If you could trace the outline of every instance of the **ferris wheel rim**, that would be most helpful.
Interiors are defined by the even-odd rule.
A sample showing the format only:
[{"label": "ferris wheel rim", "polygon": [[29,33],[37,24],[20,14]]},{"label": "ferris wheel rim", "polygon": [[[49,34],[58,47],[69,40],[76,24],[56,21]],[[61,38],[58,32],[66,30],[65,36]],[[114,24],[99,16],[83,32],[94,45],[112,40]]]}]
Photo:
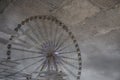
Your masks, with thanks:
[{"label": "ferris wheel rim", "polygon": [[[66,31],[70,37],[73,42],[74,46],[76,50],[77,56],[78,54],[78,60],[77,58],[78,62],[78,66],[79,64],[78,71],[78,72],[76,76],[76,80],[79,80],[80,79],[81,71],[81,66],[82,68],[81,64],[82,66],[81,59],[81,53],[79,47],[79,46],[76,39],[75,38],[75,37],[72,32],[68,29],[68,27],[56,18],[57,17],[46,15],[37,15],[39,16],[34,16],[27,18],[24,20],[19,24],[18,23],[17,27],[14,29],[17,33],[19,29],[24,25],[29,22],[33,20],[38,19],[47,20],[45,19],[50,20],[54,22],[60,26],[62,27],[62,29]],[[8,50],[7,51],[7,55],[8,57],[6,58],[10,59],[12,57],[10,55],[11,51],[10,50],[12,47],[11,48],[12,44],[10,43],[7,45]],[[12,41],[13,41],[14,38],[18,36],[16,35],[17,34],[13,35],[9,38],[10,42]],[[64,63],[68,64],[73,66],[73,65],[69,63],[64,61],[65,60],[61,60],[65,62]],[[41,53],[37,52],[40,54],[43,54]],[[61,45],[57,46],[58,47]],[[66,58],[68,57],[63,57]],[[63,64],[62,62],[61,65]],[[64,67],[65,69],[65,66]]]}]

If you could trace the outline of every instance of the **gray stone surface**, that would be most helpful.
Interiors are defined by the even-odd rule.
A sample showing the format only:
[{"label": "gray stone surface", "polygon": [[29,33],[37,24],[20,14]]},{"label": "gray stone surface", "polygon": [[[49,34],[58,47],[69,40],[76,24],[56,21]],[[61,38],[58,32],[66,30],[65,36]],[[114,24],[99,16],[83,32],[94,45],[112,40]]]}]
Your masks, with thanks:
[{"label": "gray stone surface", "polygon": [[104,10],[113,8],[117,6],[119,3],[120,5],[120,0],[89,0],[92,4]]},{"label": "gray stone surface", "polygon": [[[10,5],[9,6],[5,11],[4,13],[0,15],[0,27],[2,29],[1,27],[8,27],[13,30],[14,27],[21,21],[27,17],[35,15],[46,14],[54,15],[55,16],[67,25],[68,25],[69,29],[73,32],[77,39],[79,43],[81,51],[83,64],[83,67],[81,80],[119,80],[120,78],[120,68],[119,70],[120,64],[120,37],[119,39],[120,31],[120,7],[114,8],[115,9],[110,9],[110,7],[112,7],[116,5],[117,4],[116,2],[112,3],[113,1],[114,0],[110,0],[107,2],[108,0],[104,0],[106,1],[105,4],[103,4],[103,0],[99,0],[102,1],[102,2],[100,2],[96,0],[90,0],[93,2],[92,3],[87,0],[74,0],[72,1],[70,0],[63,5],[59,7],[58,9],[54,10],[50,13],[51,8],[42,2],[41,2],[38,0],[18,0],[18,3],[17,1]],[[0,57],[5,57],[5,48],[2,43],[0,46],[1,48],[0,53]],[[102,8],[100,7],[108,9],[109,7],[109,10],[105,10],[103,11],[99,8]],[[99,2],[100,6],[96,5],[93,4],[93,3],[98,4]],[[0,35],[1,38],[3,36],[1,35]]]}]

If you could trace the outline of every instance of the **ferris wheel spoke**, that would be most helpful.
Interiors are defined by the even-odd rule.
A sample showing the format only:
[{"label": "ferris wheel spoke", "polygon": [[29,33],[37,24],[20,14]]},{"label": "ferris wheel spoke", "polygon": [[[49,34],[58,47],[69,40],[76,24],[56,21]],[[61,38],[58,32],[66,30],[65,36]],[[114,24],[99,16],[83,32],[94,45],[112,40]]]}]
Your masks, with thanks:
[{"label": "ferris wheel spoke", "polygon": [[43,34],[45,33],[43,33],[41,28],[38,22],[36,20],[36,27],[39,34],[44,41],[46,41],[45,36]]},{"label": "ferris wheel spoke", "polygon": [[38,27],[41,33],[41,34],[45,41],[48,41],[46,34],[46,32],[47,32],[45,28],[47,27],[44,25],[44,21],[42,21],[41,26],[40,28],[40,26]]},{"label": "ferris wheel spoke", "polygon": [[42,61],[43,59],[43,58],[27,66],[20,70],[16,72],[6,76],[6,77],[13,76],[20,73],[21,72],[25,70],[38,63]]},{"label": "ferris wheel spoke", "polygon": [[47,70],[50,71],[50,60],[47,60]]},{"label": "ferris wheel spoke", "polygon": [[[62,67],[62,62],[60,61],[57,63],[58,68],[60,71],[63,70]],[[59,60],[61,59],[57,59]]]},{"label": "ferris wheel spoke", "polygon": [[[44,61],[31,73],[39,73],[41,71],[42,71],[45,65],[46,61],[45,59]],[[39,69],[39,72],[36,72],[39,68],[40,70]],[[37,78],[39,75],[39,74],[35,77]],[[41,67],[42,68],[40,68],[40,67]]]},{"label": "ferris wheel spoke", "polygon": [[27,36],[25,37],[28,37],[34,44],[38,44],[38,43],[30,34],[29,35],[27,31],[26,34],[20,27],[20,31],[25,35]]},{"label": "ferris wheel spoke", "polygon": [[58,46],[60,42],[62,37],[63,37],[63,31],[59,36],[57,41],[56,42],[55,47],[57,47]]},{"label": "ferris wheel spoke", "polygon": [[45,60],[42,65],[42,66],[40,70],[41,72],[44,68],[45,70],[45,68],[47,65],[46,66],[47,60]]},{"label": "ferris wheel spoke", "polygon": [[[46,50],[49,50],[47,49],[45,50],[45,49],[46,47],[42,45],[40,46],[42,47],[36,48],[40,50],[40,52],[44,53],[48,52]],[[44,48],[44,49],[43,50],[43,48]]]},{"label": "ferris wheel spoke", "polygon": [[31,47],[25,44],[13,42],[12,41],[12,45],[14,45],[22,47],[28,48]]},{"label": "ferris wheel spoke", "polygon": [[31,43],[29,43],[25,40],[19,39],[20,38],[16,39],[21,42],[23,44],[29,48],[32,47]]},{"label": "ferris wheel spoke", "polygon": [[47,25],[46,27],[45,21],[41,21],[44,22],[42,24],[43,30],[44,28],[44,33],[46,37],[46,40],[49,41],[48,36]]},{"label": "ferris wheel spoke", "polygon": [[68,39],[69,41],[69,36],[68,36],[60,43],[59,44],[56,49],[57,50],[64,45],[64,44]]},{"label": "ferris wheel spoke", "polygon": [[[43,48],[47,48],[47,47],[50,48],[51,46],[50,47],[50,42],[48,41],[45,42],[47,43],[43,45]],[[45,45],[48,44],[47,46]],[[47,50],[48,50],[49,49],[47,49]]]},{"label": "ferris wheel spoke", "polygon": [[17,42],[13,41],[11,41],[8,43],[16,46],[18,46],[28,48],[32,47],[33,46],[29,43],[21,39],[17,38],[17,40],[16,38]]},{"label": "ferris wheel spoke", "polygon": [[64,54],[62,55],[67,54],[77,53],[77,51],[73,51],[65,52],[60,52],[58,51],[59,54]]},{"label": "ferris wheel spoke", "polygon": [[42,53],[46,52],[44,49],[40,48],[38,48]]},{"label": "ferris wheel spoke", "polygon": [[29,26],[32,32],[36,37],[37,41],[36,39],[36,42],[40,43],[41,40],[40,39],[38,34],[37,34],[35,29],[29,24],[28,26]]},{"label": "ferris wheel spoke", "polygon": [[78,69],[78,67],[74,65],[69,62],[62,59],[61,59],[63,63],[64,63],[76,69]]},{"label": "ferris wheel spoke", "polygon": [[61,63],[62,65],[61,66],[69,73],[75,78],[77,77],[70,69],[63,65],[65,64]]},{"label": "ferris wheel spoke", "polygon": [[[41,71],[38,69],[40,69],[40,68],[42,65],[44,61],[42,61],[41,64],[37,65],[39,66],[35,68],[33,72],[31,72],[31,74],[34,73],[38,73]],[[38,71],[38,70],[40,71],[39,72],[36,71]]]},{"label": "ferris wheel spoke", "polygon": [[40,52],[29,50],[17,48],[11,48],[11,50],[23,51],[24,52],[32,53],[35,54],[33,53],[39,54],[43,54]]},{"label": "ferris wheel spoke", "polygon": [[53,39],[54,45],[54,47],[56,43],[56,39],[58,32],[58,27],[55,27],[55,31]]},{"label": "ferris wheel spoke", "polygon": [[68,45],[66,47],[65,45],[62,49],[62,47],[57,50],[57,52],[59,52],[71,47],[71,45],[73,45],[73,43]]},{"label": "ferris wheel spoke", "polygon": [[44,41],[44,38],[41,36],[42,34],[38,29],[37,25],[36,27],[36,36],[37,36],[39,41]]},{"label": "ferris wheel spoke", "polygon": [[18,61],[27,60],[39,58],[43,57],[43,54],[42,56],[30,57],[18,59],[12,60],[13,61]]},{"label": "ferris wheel spoke", "polygon": [[40,48],[38,48],[41,52],[45,53],[43,52],[48,52],[45,50],[49,50],[45,48],[47,47],[43,44],[43,46],[42,44]]},{"label": "ferris wheel spoke", "polygon": [[51,36],[51,41],[53,37],[53,23],[50,23],[50,35],[48,36]]},{"label": "ferris wheel spoke", "polygon": [[54,66],[56,71],[58,71],[58,66],[56,60],[55,59],[53,60]]},{"label": "ferris wheel spoke", "polygon": [[50,49],[53,48],[52,42],[50,40],[48,43]]},{"label": "ferris wheel spoke", "polygon": [[78,61],[78,59],[69,57],[61,56],[60,57],[62,58],[71,60]]}]

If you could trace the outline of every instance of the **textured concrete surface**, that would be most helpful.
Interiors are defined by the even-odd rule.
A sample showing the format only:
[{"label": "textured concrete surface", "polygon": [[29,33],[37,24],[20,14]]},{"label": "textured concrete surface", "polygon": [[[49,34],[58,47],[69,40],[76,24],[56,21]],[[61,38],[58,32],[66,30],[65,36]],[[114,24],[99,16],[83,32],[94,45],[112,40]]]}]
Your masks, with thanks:
[{"label": "textured concrete surface", "polygon": [[[103,2],[103,0],[98,0],[100,1],[94,0],[90,0],[92,1],[86,0],[72,0],[74,1],[69,0],[68,2],[56,9],[54,10],[53,8],[52,12],[49,12],[52,8],[46,4],[43,3],[38,0],[18,0],[18,2],[15,2],[8,7],[3,14],[0,15],[0,28],[5,30],[6,28],[4,27],[10,27],[8,28],[12,29],[21,21],[27,17],[35,15],[46,14],[54,15],[55,16],[67,25],[74,34],[76,37],[79,43],[81,51],[83,63],[83,67],[81,80],[119,80],[120,78],[120,68],[119,70],[120,64],[120,37],[119,39],[120,31],[120,7],[114,7],[112,10],[111,8],[117,4],[120,4],[119,3],[119,0],[115,0],[118,1],[117,3],[115,1],[113,4],[113,0],[109,0],[107,3],[108,0],[104,0],[106,1],[104,5]],[[0,57],[4,57],[5,56],[4,54],[5,48],[1,43]],[[101,8],[103,9],[104,8],[109,10],[101,10]],[[3,33],[1,33],[0,36],[1,38]],[[8,36],[7,38],[4,39],[8,39]],[[100,5],[97,4],[99,3]]]},{"label": "textured concrete surface", "polygon": [[120,1],[120,0],[89,0],[92,4],[102,9],[107,10],[105,9],[110,9],[118,6],[116,5],[119,5]]},{"label": "textured concrete surface", "polygon": [[63,9],[58,9],[60,10],[56,13],[56,17],[57,15],[60,19],[61,20],[65,23],[69,25],[73,25],[77,24],[81,22],[87,18],[92,16],[96,14],[100,11],[99,8],[98,8],[94,6],[89,2],[86,0],[73,0],[72,2],[68,4],[63,7],[61,8]]}]

